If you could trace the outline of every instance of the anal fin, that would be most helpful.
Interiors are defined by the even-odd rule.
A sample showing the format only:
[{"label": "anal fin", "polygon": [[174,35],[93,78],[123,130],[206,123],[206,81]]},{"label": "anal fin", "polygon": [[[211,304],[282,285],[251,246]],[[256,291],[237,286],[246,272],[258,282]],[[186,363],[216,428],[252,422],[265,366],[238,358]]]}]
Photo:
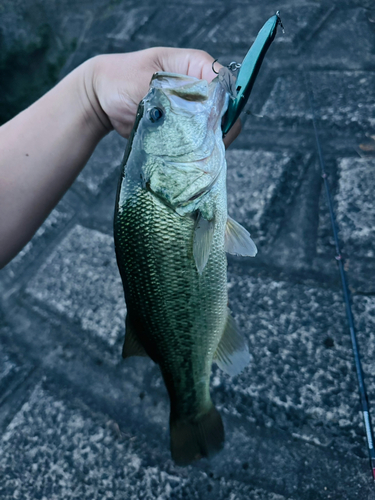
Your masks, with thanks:
[{"label": "anal fin", "polygon": [[251,358],[245,338],[238,332],[235,322],[231,314],[229,308],[227,311],[227,319],[224,331],[221,339],[214,356],[214,360],[222,370],[232,376],[239,374],[250,362]]},{"label": "anal fin", "polygon": [[141,356],[148,357],[148,355],[143,347],[131,322],[128,314],[127,314],[125,323],[126,327],[125,339],[122,352],[122,356],[124,359],[133,356]]},{"label": "anal fin", "polygon": [[225,251],[231,254],[243,256],[255,256],[257,253],[257,249],[255,244],[251,238],[249,232],[245,228],[228,216],[227,221],[225,233]]}]

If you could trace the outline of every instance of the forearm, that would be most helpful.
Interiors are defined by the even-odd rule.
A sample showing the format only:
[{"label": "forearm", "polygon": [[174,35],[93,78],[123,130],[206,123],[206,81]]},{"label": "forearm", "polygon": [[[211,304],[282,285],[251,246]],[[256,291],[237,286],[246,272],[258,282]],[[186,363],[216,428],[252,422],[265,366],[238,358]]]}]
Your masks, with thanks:
[{"label": "forearm", "polygon": [[24,245],[32,236],[74,180],[88,160],[100,139],[110,130],[110,125],[95,99],[86,74],[89,61],[70,74],[49,92],[31,106],[0,128],[0,268],[4,266]]},{"label": "forearm", "polygon": [[[137,52],[97,56],[87,61],[70,74],[37,102],[0,128],[0,268],[6,264],[29,240],[74,180],[87,161],[101,138],[114,127],[123,137],[129,137],[135,118],[139,102],[147,93],[152,74],[158,71],[186,74],[209,81],[216,76],[212,70],[212,57],[206,53],[198,50],[156,47]],[[227,147],[236,136],[240,129],[239,120],[224,139]]]}]

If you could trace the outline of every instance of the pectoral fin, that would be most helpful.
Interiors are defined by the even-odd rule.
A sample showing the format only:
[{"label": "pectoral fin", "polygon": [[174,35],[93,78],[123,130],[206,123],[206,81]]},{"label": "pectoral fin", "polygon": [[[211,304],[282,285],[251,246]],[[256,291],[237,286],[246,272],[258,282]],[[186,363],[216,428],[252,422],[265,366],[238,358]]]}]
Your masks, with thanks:
[{"label": "pectoral fin", "polygon": [[125,323],[126,327],[125,339],[122,352],[122,356],[124,359],[133,356],[142,356],[147,357],[148,355],[139,340],[135,330],[131,322],[128,314],[127,314]]},{"label": "pectoral fin", "polygon": [[193,248],[193,253],[197,270],[201,275],[208,261],[212,245],[215,223],[214,218],[210,221],[206,220],[199,211],[198,219],[197,217],[194,233]]},{"label": "pectoral fin", "polygon": [[236,375],[242,371],[248,364],[251,358],[248,348],[248,346],[244,338],[238,331],[234,320],[228,308],[227,319],[225,329],[217,349],[215,353],[214,360],[222,370],[232,376]]},{"label": "pectoral fin", "polygon": [[249,232],[245,228],[228,216],[227,221],[225,233],[225,251],[231,254],[243,256],[254,256],[257,254],[257,250],[256,246],[250,236]]}]

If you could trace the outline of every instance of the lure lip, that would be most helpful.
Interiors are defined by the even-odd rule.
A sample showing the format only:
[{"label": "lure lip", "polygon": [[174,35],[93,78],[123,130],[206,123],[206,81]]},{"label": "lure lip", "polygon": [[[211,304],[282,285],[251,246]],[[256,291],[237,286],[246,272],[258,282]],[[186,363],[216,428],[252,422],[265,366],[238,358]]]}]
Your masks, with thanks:
[{"label": "lure lip", "polygon": [[281,21],[280,14],[278,10],[275,15],[268,19],[259,32],[254,42],[247,53],[242,63],[237,76],[236,85],[237,95],[229,101],[228,109],[223,119],[222,126],[223,135],[225,136],[231,128],[239,116],[247,102],[259,71],[265,55],[269,47],[276,36],[277,28],[280,25],[284,33],[284,28]]}]

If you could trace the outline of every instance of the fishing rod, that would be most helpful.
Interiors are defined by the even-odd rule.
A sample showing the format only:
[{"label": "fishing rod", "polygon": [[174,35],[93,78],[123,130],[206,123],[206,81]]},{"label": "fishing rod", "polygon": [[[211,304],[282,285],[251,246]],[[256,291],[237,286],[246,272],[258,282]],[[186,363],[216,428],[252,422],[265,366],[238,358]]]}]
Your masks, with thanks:
[{"label": "fishing rod", "polygon": [[366,432],[367,444],[373,480],[375,481],[375,456],[373,430],[370,413],[368,397],[367,395],[357,339],[352,312],[350,297],[344,266],[344,261],[340,249],[337,226],[330,189],[326,172],[321,145],[319,137],[316,119],[314,96],[310,79],[305,75],[306,84],[308,93],[317,148],[322,177],[324,182],[335,246],[336,250],[336,254],[335,258],[338,264],[341,280],[345,304],[351,339],[357,377],[361,408]]}]

